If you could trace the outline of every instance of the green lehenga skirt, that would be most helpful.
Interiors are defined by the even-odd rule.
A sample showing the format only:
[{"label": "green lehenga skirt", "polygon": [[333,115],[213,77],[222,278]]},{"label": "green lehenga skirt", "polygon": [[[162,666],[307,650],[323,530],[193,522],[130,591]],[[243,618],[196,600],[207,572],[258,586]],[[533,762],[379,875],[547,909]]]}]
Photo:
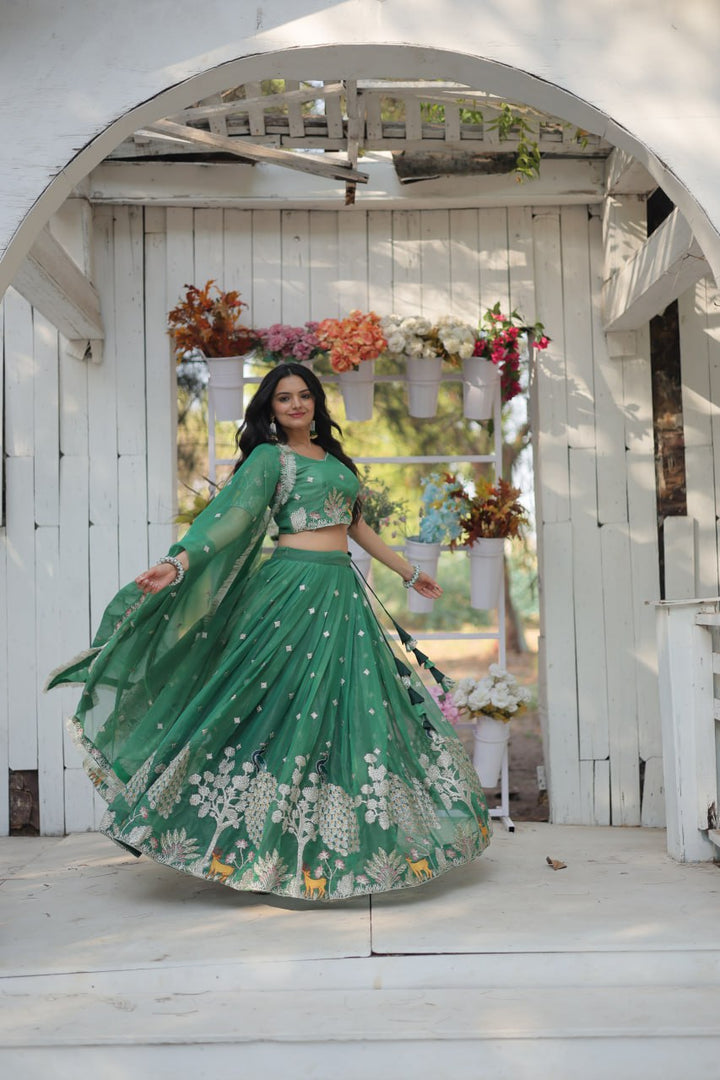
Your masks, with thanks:
[{"label": "green lehenga skirt", "polygon": [[[92,660],[71,730],[86,753],[85,767],[108,805],[101,829],[111,838],[172,868],[235,888],[314,900],[333,900],[416,885],[477,857],[489,842],[487,806],[475,772],[453,730],[419,680],[394,653],[373,612],[363,584],[344,552],[308,552],[281,547],[254,573],[244,587],[228,595],[213,614],[167,647],[149,648],[147,633],[135,640],[130,619]],[[160,602],[156,619],[167,618]]]}]

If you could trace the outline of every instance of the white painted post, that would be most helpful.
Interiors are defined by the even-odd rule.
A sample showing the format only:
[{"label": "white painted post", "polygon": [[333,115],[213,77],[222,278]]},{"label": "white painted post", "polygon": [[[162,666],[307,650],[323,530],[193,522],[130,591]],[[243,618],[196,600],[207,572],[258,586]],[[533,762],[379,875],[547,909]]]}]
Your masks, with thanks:
[{"label": "white painted post", "polygon": [[713,704],[712,651],[710,631],[697,620],[709,614],[718,619],[719,601],[661,601],[656,604],[663,753],[668,853],[682,863],[713,860],[715,848],[707,836],[709,806],[717,801],[717,785]]}]

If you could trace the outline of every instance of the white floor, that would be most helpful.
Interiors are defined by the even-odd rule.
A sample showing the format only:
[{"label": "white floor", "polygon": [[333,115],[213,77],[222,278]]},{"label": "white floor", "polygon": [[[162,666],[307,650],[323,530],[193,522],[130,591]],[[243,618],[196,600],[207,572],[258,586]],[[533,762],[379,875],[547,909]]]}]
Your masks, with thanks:
[{"label": "white floor", "polygon": [[[666,856],[664,833],[652,830],[587,828],[526,824],[510,835],[497,826],[491,848],[477,863],[418,888],[378,898],[322,906],[240,894],[128,856],[101,835],[83,834],[62,838],[0,840],[0,909],[3,921],[0,961],[0,1076],[76,1080],[80,1068],[102,1080],[228,1077],[427,1079],[443,1071],[454,1080],[566,1080],[720,1077],[720,871],[713,865],[677,865]],[[546,856],[568,863],[564,870],[552,871]]]}]

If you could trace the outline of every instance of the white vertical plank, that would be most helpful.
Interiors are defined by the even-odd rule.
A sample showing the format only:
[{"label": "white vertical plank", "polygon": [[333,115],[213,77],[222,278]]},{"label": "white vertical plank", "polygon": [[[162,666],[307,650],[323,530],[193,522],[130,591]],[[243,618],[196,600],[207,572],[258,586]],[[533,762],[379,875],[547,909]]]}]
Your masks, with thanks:
[{"label": "white vertical plank", "polygon": [[567,521],[569,517],[569,476],[567,433],[566,377],[564,351],[559,212],[553,208],[545,208],[535,212],[533,220],[536,311],[552,340],[537,366],[537,423],[535,431],[536,501],[539,522]]},{"label": "white vertical plank", "polygon": [[115,215],[113,252],[114,260],[114,304],[116,331],[116,393],[118,454],[144,454],[146,449],[145,380],[143,226],[143,212],[140,206],[118,206]]},{"label": "white vertical plank", "polygon": [[[104,610],[121,585],[127,582],[119,578],[119,547],[118,530],[115,526],[91,525],[88,536],[89,576],[90,620],[91,636],[94,634],[100,623]],[[168,544],[163,551],[159,552],[158,557],[166,552]]]},{"label": "white vertical plank", "polygon": [[693,518],[682,516],[672,516],[665,519],[663,525],[663,532],[665,599],[670,600],[689,599],[697,597],[695,564],[697,543],[696,536],[697,526]]},{"label": "white vertical plank", "polygon": [[632,582],[635,673],[640,757],[646,760],[661,753],[660,707],[658,689],[656,619],[653,602],[660,599],[659,551],[657,525],[654,458],[645,453],[627,452],[626,458]]},{"label": "white vertical plank", "polygon": [[478,239],[478,213],[476,209],[466,209],[449,211],[450,259],[450,311],[458,317],[474,326],[478,325],[481,316],[480,301],[480,273]]},{"label": "white vertical plank", "polygon": [[478,227],[481,306],[483,312],[499,301],[503,313],[509,311],[510,302],[507,215],[506,209],[500,208],[483,208],[478,211]]},{"label": "white vertical plank", "polygon": [[310,283],[309,266],[309,219],[307,210],[288,210],[281,212],[281,255],[282,277],[279,283],[281,298],[281,321],[289,325],[300,325],[309,319],[309,287]]},{"label": "white vertical plank", "polygon": [[5,295],[4,343],[5,359],[5,454],[17,456],[31,456],[34,452],[34,380],[35,372],[32,312],[30,305],[14,289],[9,288]]},{"label": "white vertical plank", "polygon": [[592,308],[590,292],[590,269],[587,206],[570,206],[561,209],[562,272],[564,307],[564,336],[566,363],[568,440],[570,446],[587,447],[595,445],[595,415],[592,337]]},{"label": "white vertical plank", "polygon": [[[572,570],[577,662],[579,745],[580,759],[605,759],[609,754],[607,699],[607,673],[603,653],[597,646],[605,637],[603,598],[604,581],[600,572],[601,562],[600,530],[597,522],[594,449],[575,449],[570,448],[570,482],[573,553]],[[595,778],[591,775],[588,782],[592,791]]]},{"label": "white vertical plank", "polygon": [[37,665],[39,677],[36,683],[36,703],[38,723],[38,763],[40,832],[44,835],[62,835],[64,831],[63,736],[62,709],[59,695],[42,693],[41,686],[48,673],[65,658],[62,654],[63,630],[59,600],[59,529],[55,527],[38,527],[35,532]]},{"label": "white vertical plank", "polygon": [[706,314],[706,331],[708,354],[709,399],[712,403],[711,416],[711,438],[714,460],[714,482],[716,513],[720,518],[720,407],[720,345],[720,290],[712,283],[706,279],[704,283],[705,287],[705,295],[704,306]]},{"label": "white vertical plank", "polygon": [[[710,446],[712,442],[712,414],[720,412],[720,404],[713,404],[711,396],[709,358],[709,343],[705,305],[706,301],[706,286],[704,280],[678,298],[679,333],[681,358],[683,429],[685,446]],[[707,483],[707,475],[702,479]]]},{"label": "white vertical plank", "polygon": [[420,313],[421,299],[420,242],[420,222],[419,211],[394,211],[392,217],[393,257],[393,310],[400,314],[415,315]]},{"label": "white vertical plank", "polygon": [[648,758],[645,763],[641,820],[641,824],[646,827],[664,828],[666,823],[664,789],[664,779],[662,757],[658,755]]},{"label": "white vertical plank", "polygon": [[[368,310],[368,261],[367,216],[364,211],[354,208],[338,214],[338,302],[341,315],[346,315],[353,309]],[[387,309],[387,300],[380,312],[385,313]]]},{"label": "white vertical plank", "polygon": [[610,825],[610,764],[609,759],[594,761],[595,782],[594,787],[594,824],[601,825]]},{"label": "white vertical plank", "polygon": [[63,339],[59,340],[59,381],[60,403],[59,426],[60,449],[63,454],[77,455],[87,455],[88,451],[89,426],[88,407],[88,364],[69,353]]},{"label": "white vertical plank", "polygon": [[[60,463],[60,531],[59,540],[60,574],[59,602],[62,614],[64,659],[68,659],[88,648],[91,638],[89,614],[89,479],[87,458],[64,455]],[[78,695],[76,688],[63,689],[62,705],[64,715],[70,715]],[[70,740],[66,733],[64,742],[65,761],[73,760]],[[114,568],[106,565],[105,572],[110,573]],[[116,523],[108,527],[116,532]]]},{"label": "white vertical plank", "polygon": [[579,784],[580,788],[579,809],[577,820],[577,824],[590,825],[594,823],[594,794],[595,778],[594,761],[580,759],[579,764]]},{"label": "white vertical plank", "polygon": [[687,496],[687,514],[696,521],[696,553],[695,580],[696,596],[709,597],[718,595],[718,558],[716,512],[714,497],[714,486],[711,482],[713,474],[713,447],[693,444],[685,447],[686,488]]},{"label": "white vertical plank", "polygon": [[554,522],[544,525],[542,564],[539,568],[540,585],[541,621],[545,633],[543,675],[549,724],[547,759],[551,820],[558,824],[577,822],[580,812],[579,751],[574,614],[572,579],[567,568],[572,565],[572,535],[570,522]]},{"label": "white vertical plank", "polygon": [[394,306],[393,285],[394,264],[393,259],[393,216],[391,211],[379,211],[368,211],[367,220],[368,250],[368,305],[370,309],[382,314],[389,314],[398,309]]},{"label": "white vertical plank", "polygon": [[280,283],[282,275],[281,258],[280,215],[279,211],[254,211],[253,217],[254,313],[254,325],[258,327],[268,326],[281,320],[280,297]]},{"label": "white vertical plank", "polygon": [[164,232],[145,233],[145,352],[147,452],[147,517],[149,522],[158,523],[168,527],[167,534],[172,535],[172,524],[176,512],[177,462],[177,394],[176,367],[166,330],[167,309],[166,268],[166,236]]},{"label": "white vertical plank", "polygon": [[606,633],[605,646],[607,670],[608,718],[610,749],[610,779],[612,824],[617,825],[640,825],[639,754],[633,652],[632,584],[631,579],[629,534],[627,525],[613,524],[601,527],[603,591]]},{"label": "white vertical plank", "polygon": [[0,527],[0,627],[1,631],[0,636],[0,835],[7,835],[9,831],[9,793],[8,789],[9,773],[9,720],[10,722],[8,683],[8,645],[7,620],[9,613],[7,587],[7,530]]},{"label": "white vertical plank", "polygon": [[37,525],[57,525],[59,512],[58,494],[59,486],[59,356],[58,352],[59,340],[57,330],[36,310],[33,321],[36,378],[34,398],[35,466],[34,471],[35,493],[35,520]]},{"label": "white vertical plank", "polygon": [[72,751],[72,766],[64,769],[65,807],[65,827],[67,833],[73,833],[93,830],[94,826],[93,796],[94,792],[92,784],[84,770],[79,764],[81,759],[77,750],[73,746]]},{"label": "white vertical plank", "polygon": [[104,314],[106,336],[104,346],[102,364],[90,364],[87,369],[88,389],[88,431],[90,520],[99,524],[115,524],[117,520],[117,423],[115,374],[118,352],[122,353],[122,342],[117,342],[115,315],[113,239],[113,207],[97,206],[94,212],[93,243],[93,261],[96,287]]},{"label": "white vertical plank", "polygon": [[609,356],[603,324],[602,294],[604,254],[602,240],[602,226],[599,216],[592,216],[588,225],[590,251],[592,323],[592,347],[593,351],[597,471],[598,515],[600,524],[626,521],[628,513],[625,462],[625,419],[623,405],[623,363]]},{"label": "white vertical plank", "polygon": [[176,526],[170,523],[166,524],[162,524],[148,523],[148,561],[150,566],[156,563],[162,556],[166,554],[169,548],[175,541],[177,533]]},{"label": "white vertical plank", "polygon": [[434,320],[451,312],[449,214],[447,210],[424,210],[421,215],[421,239],[420,243],[421,261],[421,313],[427,318]]},{"label": "white vertical plank", "polygon": [[325,318],[337,317],[340,313],[338,284],[339,274],[338,229],[338,214],[334,212],[318,211],[309,211],[310,254],[310,320],[319,321]]},{"label": "white vertical plank", "polygon": [[146,510],[147,492],[146,460],[144,455],[122,455],[118,462],[119,500],[119,567],[120,583],[125,584],[148,566],[147,514]]},{"label": "white vertical plank", "polygon": [[36,657],[36,614],[33,599],[35,591],[35,528],[33,506],[33,457],[6,458],[7,538],[7,621],[9,740],[9,768],[16,770],[33,770],[37,768],[37,732],[36,687],[38,677]]},{"label": "white vertical plank", "polygon": [[529,206],[507,208],[510,292],[509,308],[520,312],[528,325],[536,322],[533,259],[532,212]]},{"label": "white vertical plank", "polygon": [[625,422],[625,443],[628,450],[648,454],[654,454],[654,439],[649,330],[649,325],[635,332],[637,355],[623,359],[623,387]]},{"label": "white vertical plank", "polygon": [[[5,460],[5,425],[4,421],[5,409],[5,392],[6,362],[4,336],[5,308],[5,301],[0,299],[0,419],[3,419],[0,423],[0,463]],[[4,469],[0,467],[0,528],[5,525]]]},{"label": "white vertical plank", "polygon": [[168,311],[177,305],[184,293],[184,287],[189,284],[195,284],[195,278],[193,248],[193,210],[187,206],[167,208],[166,215],[167,298]]},{"label": "white vertical plank", "polygon": [[242,320],[247,325],[253,326],[253,281],[252,258],[252,210],[225,209],[224,214],[224,278],[227,289],[238,291],[247,308],[243,309]]},{"label": "white vertical plank", "polygon": [[223,281],[224,260],[223,211],[219,208],[202,208],[194,210],[194,283],[201,289],[211,278],[220,289],[226,290],[229,286]]}]

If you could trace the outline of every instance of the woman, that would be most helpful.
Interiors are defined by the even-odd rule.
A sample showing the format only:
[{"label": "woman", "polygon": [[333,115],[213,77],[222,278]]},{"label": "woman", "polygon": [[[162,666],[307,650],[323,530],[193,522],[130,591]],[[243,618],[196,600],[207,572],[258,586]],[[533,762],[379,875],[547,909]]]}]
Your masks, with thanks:
[{"label": "woman", "polygon": [[[308,368],[292,363],[279,365],[265,377],[247,409],[238,440],[242,457],[233,475],[170,553],[119,593],[107,609],[92,649],[56,673],[49,685],[78,681],[85,686],[70,729],[87,754],[85,767],[109,806],[100,830],[137,854],[145,853],[173,868],[237,888],[324,901],[414,885],[478,856],[489,839],[487,808],[474,770],[452,730],[420,682],[390,648],[347,553],[347,533],[424,596],[439,597],[439,585],[390,549],[362,520],[355,467],[336,438],[321,383]],[[258,556],[272,516],[280,531],[276,552],[262,563]]]}]

